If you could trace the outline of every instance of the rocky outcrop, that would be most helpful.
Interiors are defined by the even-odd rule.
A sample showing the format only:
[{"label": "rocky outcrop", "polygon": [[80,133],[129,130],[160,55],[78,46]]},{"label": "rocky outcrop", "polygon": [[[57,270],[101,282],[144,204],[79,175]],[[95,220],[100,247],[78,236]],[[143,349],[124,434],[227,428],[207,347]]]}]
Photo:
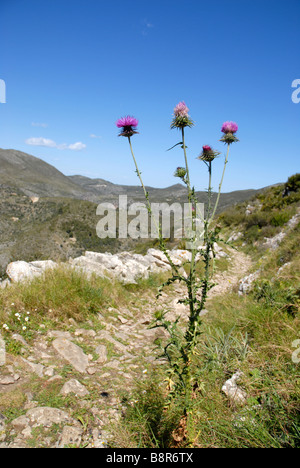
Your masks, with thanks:
[{"label": "rocky outcrop", "polygon": [[299,209],[298,211],[286,224],[286,228],[273,237],[271,238],[265,238],[265,242],[264,245],[265,247],[270,249],[271,250],[276,250],[282,242],[283,240],[286,236],[289,230],[291,230],[295,228],[299,222],[300,218],[300,214]]},{"label": "rocky outcrop", "polygon": [[37,276],[40,276],[46,269],[50,268],[54,268],[57,264],[50,260],[45,261],[34,261],[29,263],[22,261],[18,261],[10,263],[7,267],[6,272],[11,282],[17,282],[25,280],[32,279]]},{"label": "rocky outcrop", "polygon": [[[124,283],[134,284],[140,278],[148,278],[150,274],[172,270],[168,259],[162,251],[152,248],[148,250],[146,255],[142,255],[129,252],[124,252],[116,254],[92,252],[88,251],[82,256],[69,260],[68,266],[89,275],[92,274],[103,277],[113,277]],[[43,274],[46,269],[58,267],[58,264],[50,260],[45,261],[34,261],[29,263],[22,261],[13,262],[8,265],[6,272],[11,282],[18,282],[26,280],[30,280]],[[191,260],[191,251],[175,249],[167,252],[174,265],[180,267]],[[221,247],[215,244],[214,247],[216,258],[227,256]],[[1,287],[7,286],[7,281]],[[200,252],[196,259],[200,259]]]},{"label": "rocky outcrop", "polygon": [[239,295],[241,295],[249,293],[251,291],[253,283],[259,278],[261,271],[261,269],[260,269],[255,272],[251,274],[246,276],[239,281],[239,292],[238,290]]}]

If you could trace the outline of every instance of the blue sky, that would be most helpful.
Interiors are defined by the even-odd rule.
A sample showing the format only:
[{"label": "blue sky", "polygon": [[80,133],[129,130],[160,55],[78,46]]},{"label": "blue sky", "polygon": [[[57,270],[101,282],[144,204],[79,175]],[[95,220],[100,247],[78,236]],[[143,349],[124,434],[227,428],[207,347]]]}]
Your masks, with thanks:
[{"label": "blue sky", "polygon": [[[219,141],[221,124],[228,119],[238,123],[240,142],[232,146],[224,187],[224,191],[261,187],[286,180],[289,175],[299,171],[300,141],[300,104],[292,102],[292,82],[300,77],[299,45],[300,41],[300,0],[230,0],[188,0],[184,2],[176,0],[127,0],[0,0],[0,78],[5,81],[7,89],[6,104],[0,104],[0,147],[17,149],[34,155],[55,166],[66,175],[78,174],[106,179],[120,184],[138,184],[126,139],[119,136],[115,123],[118,118],[130,114],[139,120],[139,133],[132,142],[146,184],[164,188],[177,182],[173,175],[177,166],[184,165],[182,150],[178,147],[169,152],[165,151],[180,140],[179,131],[170,129],[173,109],[179,101],[185,100],[196,127],[185,132],[193,184],[199,191],[207,187],[207,168],[196,158],[205,143],[224,153],[226,147]],[[218,186],[223,160],[223,155],[214,164],[214,189]]]}]

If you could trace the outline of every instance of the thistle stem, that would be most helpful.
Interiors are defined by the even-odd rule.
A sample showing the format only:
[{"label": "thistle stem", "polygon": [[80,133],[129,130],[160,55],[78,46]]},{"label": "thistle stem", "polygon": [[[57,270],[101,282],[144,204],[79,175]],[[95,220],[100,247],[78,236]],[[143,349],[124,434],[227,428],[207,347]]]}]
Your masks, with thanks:
[{"label": "thistle stem", "polygon": [[133,150],[130,137],[128,137],[129,144],[131,152],[134,162],[136,168],[136,172],[139,178],[141,185],[142,186],[147,203],[147,206],[149,214],[152,218],[154,221],[156,230],[158,234],[161,248],[168,260],[170,265],[176,273],[181,280],[185,281],[184,277],[181,276],[179,272],[178,267],[173,263],[167,250],[164,241],[162,234],[161,226],[160,223],[157,225],[155,217],[151,216],[153,215],[151,205],[149,199],[149,194],[146,189],[142,179],[141,173],[138,167],[136,159]]},{"label": "thistle stem", "polygon": [[186,179],[189,192],[189,198],[190,200],[191,190],[190,179],[188,163],[186,149],[185,143],[184,126],[182,129],[182,140],[184,153],[186,169]]},{"label": "thistle stem", "polygon": [[129,144],[131,152],[134,162],[136,168],[136,172],[138,176],[142,187],[144,192],[148,207],[148,210],[150,214],[151,212],[151,206],[149,200],[149,195],[144,185],[137,163],[133,150],[130,137],[128,137]]},{"label": "thistle stem", "polygon": [[212,215],[209,221],[209,223],[212,221],[216,213],[217,208],[219,203],[221,192],[222,187],[224,179],[227,163],[228,163],[229,151],[230,144],[228,144],[227,152],[225,160],[223,172],[219,188],[217,199],[215,205]]}]

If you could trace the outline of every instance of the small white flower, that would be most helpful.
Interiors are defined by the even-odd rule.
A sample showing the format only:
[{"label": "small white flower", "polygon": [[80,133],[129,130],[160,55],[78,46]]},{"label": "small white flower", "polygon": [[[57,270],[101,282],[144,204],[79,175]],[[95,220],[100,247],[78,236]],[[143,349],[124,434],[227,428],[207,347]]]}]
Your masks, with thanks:
[{"label": "small white flower", "polygon": [[143,374],[148,374],[146,373],[148,372],[146,368],[144,371],[143,369]]},{"label": "small white flower", "polygon": [[29,317],[26,317],[25,320],[27,323],[29,321]]},{"label": "small white flower", "polygon": [[11,302],[11,306],[14,306],[16,304],[12,303]]},{"label": "small white flower", "polygon": [[23,326],[22,329],[24,332],[26,330],[26,326]]}]

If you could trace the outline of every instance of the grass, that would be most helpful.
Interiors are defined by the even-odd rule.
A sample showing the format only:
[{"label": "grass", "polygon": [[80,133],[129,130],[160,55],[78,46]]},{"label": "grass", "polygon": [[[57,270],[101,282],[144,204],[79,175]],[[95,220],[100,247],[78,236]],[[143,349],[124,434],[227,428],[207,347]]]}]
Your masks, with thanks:
[{"label": "grass", "polygon": [[[133,406],[129,406],[122,425],[122,431],[118,427],[119,446],[152,447],[193,447],[206,448],[210,447],[227,448],[295,448],[300,446],[299,393],[300,374],[298,365],[292,362],[291,356],[293,351],[292,344],[299,331],[299,319],[273,307],[256,301],[253,296],[240,300],[234,295],[230,295],[225,301],[215,300],[212,313],[204,324],[202,338],[199,343],[194,363],[194,388],[188,433],[180,428],[181,414],[183,403],[179,397],[169,405],[168,394],[163,378],[157,379],[157,375],[153,374],[132,397]],[[236,407],[231,405],[221,391],[223,383],[237,371],[242,371],[244,375],[240,385],[247,392],[248,398],[246,407]]]},{"label": "grass", "polygon": [[[161,367],[152,371],[150,365],[147,376],[140,378],[131,394],[127,389],[121,395],[124,412],[120,422],[109,428],[113,433],[113,446],[123,448],[300,448],[299,392],[300,379],[299,364],[293,361],[294,342],[299,339],[300,327],[299,311],[300,303],[300,261],[299,246],[300,224],[288,233],[276,251],[269,251],[256,244],[268,232],[278,232],[295,213],[299,203],[298,192],[292,190],[288,196],[282,197],[282,187],[274,187],[265,191],[252,201],[258,213],[245,216],[246,204],[229,211],[221,219],[225,229],[234,226],[245,235],[238,243],[247,241],[246,250],[252,254],[255,269],[261,268],[261,275],[250,294],[241,297],[234,291],[210,299],[208,306],[209,313],[203,317],[202,330],[193,360],[193,388],[190,413],[187,418],[183,417],[184,403],[180,394],[170,399],[171,382],[166,370]],[[0,291],[0,326],[6,323],[10,329],[6,334],[7,351],[12,354],[20,354],[23,346],[10,338],[12,333],[19,333],[30,343],[37,333],[46,333],[50,329],[85,328],[87,323],[96,331],[104,326],[108,314],[117,316],[117,308],[143,310],[149,297],[166,278],[162,275],[153,276],[134,285],[122,285],[116,281],[86,276],[62,266],[54,271],[48,270],[45,275],[28,283],[21,283]],[[35,376],[35,381],[9,392],[0,394],[0,410],[10,421],[23,413],[25,390],[30,387],[39,405],[66,408],[87,428],[93,416],[89,408],[97,405],[102,408],[97,389],[89,388],[91,394],[86,397],[87,407],[80,407],[73,394],[63,398],[59,393],[64,381],[48,382]],[[237,371],[244,373],[238,385],[248,394],[245,406],[234,405],[222,392],[222,385]],[[65,379],[78,378],[71,366],[65,365],[59,374]],[[227,258],[216,261],[218,271],[224,272],[231,266]],[[37,430],[32,436],[31,445],[36,446],[42,444],[42,434]],[[109,359],[117,356],[112,346],[108,344]],[[87,343],[77,342],[89,354],[92,350]],[[290,181],[292,188],[297,185],[297,179]]]},{"label": "grass", "polygon": [[[154,373],[144,382],[140,383],[129,404],[123,420],[116,430],[118,445],[122,447],[229,448],[300,448],[299,388],[300,378],[299,365],[292,360],[294,341],[300,338],[300,280],[300,264],[299,243],[300,223],[295,229],[289,232],[278,250],[265,252],[258,264],[262,269],[262,275],[249,295],[240,297],[236,291],[211,299],[209,303],[209,314],[203,318],[202,330],[193,363],[194,384],[191,410],[187,420],[182,417],[183,402],[180,395],[170,402],[168,384],[165,380],[166,374],[158,375]],[[239,370],[244,374],[239,384],[247,394],[247,403],[243,406],[233,405],[221,391],[224,382]],[[287,261],[291,263],[278,273],[278,269]]]},{"label": "grass", "polygon": [[[140,280],[134,285],[123,285],[116,281],[93,276],[89,278],[85,275],[63,266],[53,270],[47,270],[43,276],[36,278],[31,282],[15,284],[5,289],[0,289],[0,322],[1,330],[4,324],[9,326],[8,339],[12,333],[18,333],[30,342],[36,332],[45,333],[50,329],[61,329],[70,328],[71,320],[76,321],[76,326],[84,328],[88,320],[92,321],[92,326],[96,331],[104,327],[98,314],[105,315],[110,307],[115,308],[127,306],[136,301],[136,294],[142,295],[147,291],[156,290],[163,277],[159,275]],[[11,342],[10,347],[20,348],[19,343],[13,345]],[[27,330],[22,330],[25,325]],[[24,321],[28,316],[28,322]]]}]

